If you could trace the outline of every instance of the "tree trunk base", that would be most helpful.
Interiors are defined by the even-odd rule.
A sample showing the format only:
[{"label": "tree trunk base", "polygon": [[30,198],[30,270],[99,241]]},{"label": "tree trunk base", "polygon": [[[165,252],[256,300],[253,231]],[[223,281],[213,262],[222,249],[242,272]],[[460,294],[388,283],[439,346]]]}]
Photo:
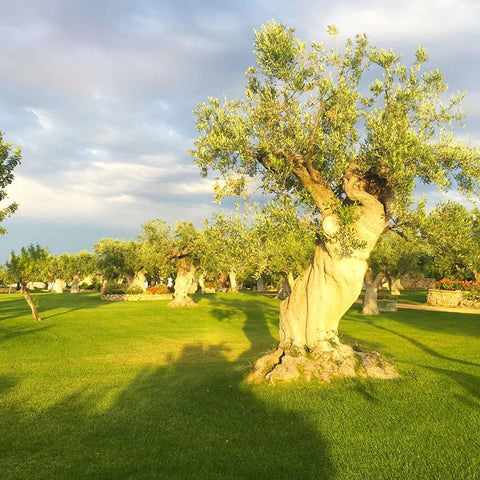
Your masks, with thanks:
[{"label": "tree trunk base", "polygon": [[250,383],[265,383],[272,384],[297,380],[303,380],[310,381],[316,379],[329,384],[332,378],[353,377],[367,377],[385,379],[392,379],[400,376],[398,371],[392,363],[374,351],[362,351],[345,344],[325,341],[310,352],[306,352],[294,347],[287,349],[280,347],[273,352],[262,357],[256,362],[254,368],[246,380]]},{"label": "tree trunk base", "polygon": [[166,305],[169,307],[198,307],[198,303],[197,305],[190,297],[183,297],[185,298],[175,299],[171,301],[171,302]]}]

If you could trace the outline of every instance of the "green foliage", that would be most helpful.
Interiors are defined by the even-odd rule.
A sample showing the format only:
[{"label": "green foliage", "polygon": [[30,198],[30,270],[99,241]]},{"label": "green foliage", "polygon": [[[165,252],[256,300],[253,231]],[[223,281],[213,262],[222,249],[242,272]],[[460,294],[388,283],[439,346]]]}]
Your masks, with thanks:
[{"label": "green foliage", "polygon": [[256,277],[262,274],[276,274],[280,273],[297,275],[305,269],[312,261],[314,254],[315,237],[318,233],[318,229],[312,227],[312,223],[309,219],[308,214],[301,214],[298,208],[286,198],[277,202],[273,201],[264,205],[261,210],[255,213],[255,222],[253,226],[252,237],[255,246],[254,255],[256,262]]},{"label": "green foliage", "polygon": [[123,283],[119,283],[116,281],[110,281],[105,284],[103,291],[104,295],[123,294],[127,293],[126,291],[126,287]]},{"label": "green foliage", "polygon": [[478,221],[478,210],[468,210],[464,205],[449,201],[440,204],[428,214],[424,221],[422,229],[424,243],[429,252],[434,273],[437,278],[444,277],[467,279],[472,278],[473,272],[480,269],[480,249]]},{"label": "green foliage", "polygon": [[[339,206],[352,203],[344,187],[345,180],[354,173],[363,181],[364,188],[385,204],[388,216],[401,216],[409,205],[415,181],[434,183],[445,189],[455,184],[463,192],[476,194],[480,192],[480,166],[478,149],[463,145],[452,136],[454,124],[463,122],[464,114],[460,107],[463,93],[453,94],[447,102],[443,101],[447,87],[439,70],[425,71],[422,65],[429,59],[425,49],[419,48],[412,66],[402,65],[400,57],[392,50],[378,49],[370,45],[365,34],[346,41],[343,49],[329,49],[322,43],[313,43],[309,48],[295,37],[294,30],[272,21],[255,32],[254,50],[257,64],[246,71],[247,81],[244,98],[223,101],[213,98],[199,105],[195,112],[200,136],[191,152],[204,176],[210,171],[216,171],[221,179],[216,190],[218,195],[245,193],[249,187],[248,179],[254,176],[256,185],[279,196],[290,196],[305,204],[316,207],[322,215],[333,211],[339,218],[352,213]],[[336,39],[338,33],[335,27],[329,27],[329,33]]]},{"label": "green foliage", "polygon": [[41,280],[45,277],[48,266],[48,250],[37,245],[31,245],[27,247],[22,247],[19,255],[15,254],[12,250],[9,261],[6,264],[9,279],[14,282],[18,282],[24,286],[28,283]]},{"label": "green foliage", "polygon": [[111,280],[120,279],[126,276],[133,278],[135,272],[142,268],[143,262],[140,253],[141,248],[139,242],[129,241],[123,241],[116,239],[105,238],[94,244],[94,250],[98,257],[98,268],[107,280]]},{"label": "green foliage", "polygon": [[[13,171],[21,162],[21,148],[19,147],[12,149],[10,142],[4,142],[3,133],[0,131],[0,203],[7,198],[6,187],[11,184],[14,178]],[[15,203],[11,203],[10,205],[0,208],[0,223],[7,217],[14,213],[19,206]],[[0,235],[5,234],[6,232],[5,228],[0,226]]]},{"label": "green foliage", "polygon": [[170,276],[173,272],[174,266],[171,259],[173,248],[173,240],[171,237],[170,227],[166,221],[158,218],[149,221],[142,225],[142,233],[138,237],[141,246],[141,250],[140,254],[143,262],[143,265],[151,279],[158,282],[162,278]]}]

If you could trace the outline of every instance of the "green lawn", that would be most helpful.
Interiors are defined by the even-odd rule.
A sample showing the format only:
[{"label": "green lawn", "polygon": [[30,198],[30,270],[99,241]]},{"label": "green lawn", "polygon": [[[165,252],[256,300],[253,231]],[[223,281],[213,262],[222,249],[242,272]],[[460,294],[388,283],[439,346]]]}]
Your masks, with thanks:
[{"label": "green lawn", "polygon": [[23,299],[17,294],[0,294],[0,479],[276,479],[480,479],[480,315],[475,315],[403,310],[374,317],[362,317],[356,304],[341,322],[342,339],[383,353],[393,359],[403,376],[397,380],[350,379],[334,381],[329,385],[317,383],[270,386],[250,386],[243,381],[252,361],[277,342],[278,300],[259,294],[222,294],[198,296],[199,308],[168,309],[165,302],[103,303],[96,294],[37,294],[43,323],[34,322]]}]

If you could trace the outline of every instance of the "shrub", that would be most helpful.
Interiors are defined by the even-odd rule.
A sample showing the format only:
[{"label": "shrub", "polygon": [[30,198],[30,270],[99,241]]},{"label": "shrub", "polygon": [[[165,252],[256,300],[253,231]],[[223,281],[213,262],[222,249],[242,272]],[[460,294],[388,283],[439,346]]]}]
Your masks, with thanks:
[{"label": "shrub", "polygon": [[124,294],[126,293],[125,288],[122,284],[120,284],[113,282],[108,282],[105,286],[103,293],[107,295],[118,294]]},{"label": "shrub", "polygon": [[144,290],[139,286],[134,284],[131,284],[126,287],[125,292],[126,293],[130,295],[134,295],[143,294]]}]

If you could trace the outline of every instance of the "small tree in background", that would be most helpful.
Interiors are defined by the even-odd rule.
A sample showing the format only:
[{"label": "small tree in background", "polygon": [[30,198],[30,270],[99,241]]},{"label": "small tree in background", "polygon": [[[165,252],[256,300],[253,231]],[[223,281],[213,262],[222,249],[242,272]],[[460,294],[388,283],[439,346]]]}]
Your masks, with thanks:
[{"label": "small tree in background", "polygon": [[195,273],[195,263],[198,253],[200,244],[200,232],[197,231],[192,222],[186,221],[181,221],[176,223],[173,233],[173,245],[171,257],[176,263],[176,276],[174,288],[174,300],[167,305],[171,307],[186,306],[196,306],[196,304],[188,295],[194,288],[196,284]]},{"label": "small tree in background", "polygon": [[465,206],[451,201],[438,204],[425,218],[422,229],[424,243],[427,247],[430,255],[430,262],[433,273],[438,279],[447,277],[459,279],[471,279],[479,268],[479,253],[480,249],[478,219],[478,210],[468,210]]},{"label": "small tree in background", "polygon": [[158,218],[149,221],[142,225],[142,233],[138,237],[141,246],[140,253],[145,269],[147,273],[154,283],[160,282],[160,280],[173,274],[174,268],[171,257],[173,246],[173,241],[171,237],[170,227],[166,221]]},{"label": "small tree in background", "polygon": [[[0,132],[0,202],[4,201],[7,197],[6,187],[11,184],[14,178],[13,171],[21,162],[21,148],[19,147],[13,149],[10,143],[4,141],[3,134],[4,133]],[[12,203],[4,207],[0,208],[0,223],[7,217],[14,213],[18,207],[17,203]],[[7,233],[4,227],[0,226],[0,235]]]},{"label": "small tree in background", "polygon": [[230,287],[229,292],[235,293],[239,291],[237,282],[240,275],[243,279],[251,264],[253,255],[251,237],[251,219],[249,219],[249,213],[251,209],[245,204],[243,213],[238,204],[235,212],[229,215],[225,215],[224,213],[214,214],[211,224],[207,222],[203,232],[205,241],[208,245],[207,250],[210,260],[215,263],[218,273],[223,272],[228,274]]},{"label": "small tree in background", "polygon": [[311,262],[314,255],[315,234],[305,216],[300,214],[298,208],[293,205],[287,197],[277,202],[273,201],[264,205],[260,212],[256,213],[252,236],[255,240],[256,248],[255,248],[258,265],[257,275],[264,273],[275,275],[281,274],[282,281],[278,294],[279,299],[288,297],[293,289],[295,278],[306,269]]},{"label": "small tree in background", "polygon": [[22,248],[19,255],[12,252],[9,260],[6,264],[8,275],[11,280],[20,284],[21,290],[26,301],[31,310],[33,316],[36,321],[41,321],[35,302],[31,298],[28,285],[35,281],[42,280],[46,277],[47,264],[49,255],[47,250],[39,246],[30,245],[28,248]]}]

